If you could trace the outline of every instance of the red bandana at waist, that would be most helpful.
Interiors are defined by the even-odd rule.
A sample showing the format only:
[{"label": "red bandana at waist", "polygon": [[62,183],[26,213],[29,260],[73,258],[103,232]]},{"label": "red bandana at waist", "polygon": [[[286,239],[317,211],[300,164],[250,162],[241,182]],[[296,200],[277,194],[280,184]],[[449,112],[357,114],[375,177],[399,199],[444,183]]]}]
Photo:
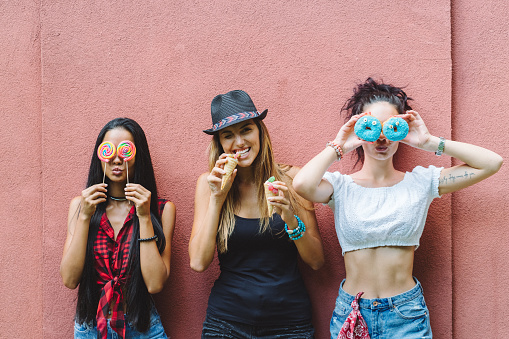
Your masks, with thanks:
[{"label": "red bandana at waist", "polygon": [[345,321],[338,335],[337,339],[370,339],[368,328],[366,323],[360,312],[359,307],[359,300],[363,293],[362,291],[356,295],[355,299],[351,302],[352,310],[348,317]]}]

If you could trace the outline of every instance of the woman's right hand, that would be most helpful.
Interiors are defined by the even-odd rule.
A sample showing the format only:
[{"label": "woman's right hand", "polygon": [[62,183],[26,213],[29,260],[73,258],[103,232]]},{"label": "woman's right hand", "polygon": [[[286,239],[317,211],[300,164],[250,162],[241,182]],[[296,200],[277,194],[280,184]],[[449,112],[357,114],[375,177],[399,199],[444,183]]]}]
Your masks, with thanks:
[{"label": "woman's right hand", "polygon": [[338,133],[335,139],[334,138],[334,143],[340,145],[344,154],[354,150],[360,146],[369,142],[362,140],[358,138],[354,131],[355,124],[360,118],[369,113],[364,113],[352,116],[341,128]]},{"label": "woman's right hand", "polygon": [[90,218],[94,214],[97,207],[100,203],[107,201],[107,184],[100,183],[100,184],[93,185],[89,187],[82,191],[81,196],[81,208],[80,213],[85,217]]},{"label": "woman's right hand", "polygon": [[82,191],[81,195],[74,198],[71,202],[68,213],[67,234],[60,266],[60,272],[64,285],[71,289],[75,289],[79,284],[84,269],[89,228],[90,228],[90,219],[96,210],[97,205],[107,200],[107,185],[101,183],[89,187]]},{"label": "woman's right hand", "polygon": [[208,184],[211,192],[211,196],[224,200],[231,187],[237,172],[237,169],[234,170],[231,176],[228,180],[225,187],[221,191],[221,186],[222,178],[225,173],[224,166],[227,161],[227,154],[223,153],[216,162],[214,167],[210,173],[207,177]]}]

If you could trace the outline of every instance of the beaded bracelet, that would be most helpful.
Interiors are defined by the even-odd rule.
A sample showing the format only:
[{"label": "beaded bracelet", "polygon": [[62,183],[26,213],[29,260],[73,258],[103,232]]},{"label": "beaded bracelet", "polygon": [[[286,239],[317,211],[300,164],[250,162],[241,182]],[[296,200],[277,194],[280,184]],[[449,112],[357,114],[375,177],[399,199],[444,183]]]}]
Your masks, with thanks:
[{"label": "beaded bracelet", "polygon": [[139,238],[138,241],[141,242],[145,242],[149,241],[156,240],[156,243],[158,239],[157,235],[152,236],[154,237],[144,238]]},{"label": "beaded bracelet", "polygon": [[305,228],[304,224],[301,224],[303,225],[293,230],[294,232],[290,233],[289,231],[293,231],[292,230],[288,230],[287,232],[289,236],[292,240],[298,237],[304,233],[306,229]]},{"label": "beaded bracelet", "polygon": [[303,231],[302,234],[301,232],[298,236],[292,237],[289,238],[293,241],[294,241],[298,240],[303,237],[304,233]]},{"label": "beaded bracelet", "polygon": [[290,230],[289,231],[288,226],[285,222],[285,230],[287,233],[290,239],[294,241],[299,239],[303,236],[305,231],[306,231],[305,225],[300,218],[296,215],[294,215],[298,223],[298,225],[296,229]]},{"label": "beaded bracelet", "polygon": [[343,156],[343,152],[341,148],[338,144],[334,143],[334,141],[330,141],[328,142],[327,142],[326,146],[330,146],[336,151],[337,157],[338,162]]}]

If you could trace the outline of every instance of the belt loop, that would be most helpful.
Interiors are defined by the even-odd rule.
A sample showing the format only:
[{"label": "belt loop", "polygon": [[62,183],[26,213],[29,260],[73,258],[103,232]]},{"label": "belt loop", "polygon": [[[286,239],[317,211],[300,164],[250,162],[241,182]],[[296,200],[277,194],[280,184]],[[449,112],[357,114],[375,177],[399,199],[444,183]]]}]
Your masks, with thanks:
[{"label": "belt loop", "polygon": [[394,306],[392,300],[392,298],[387,298],[390,309],[391,308],[395,307]]}]

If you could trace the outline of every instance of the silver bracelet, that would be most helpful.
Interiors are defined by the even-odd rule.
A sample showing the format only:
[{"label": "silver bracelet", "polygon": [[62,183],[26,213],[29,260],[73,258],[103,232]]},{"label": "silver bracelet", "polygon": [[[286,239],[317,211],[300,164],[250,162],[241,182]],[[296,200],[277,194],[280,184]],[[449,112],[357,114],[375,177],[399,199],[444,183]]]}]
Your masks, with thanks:
[{"label": "silver bracelet", "polygon": [[443,154],[444,150],[445,142],[445,138],[441,137],[440,136],[440,140],[438,146],[437,151],[435,151],[435,155],[440,156]]}]

